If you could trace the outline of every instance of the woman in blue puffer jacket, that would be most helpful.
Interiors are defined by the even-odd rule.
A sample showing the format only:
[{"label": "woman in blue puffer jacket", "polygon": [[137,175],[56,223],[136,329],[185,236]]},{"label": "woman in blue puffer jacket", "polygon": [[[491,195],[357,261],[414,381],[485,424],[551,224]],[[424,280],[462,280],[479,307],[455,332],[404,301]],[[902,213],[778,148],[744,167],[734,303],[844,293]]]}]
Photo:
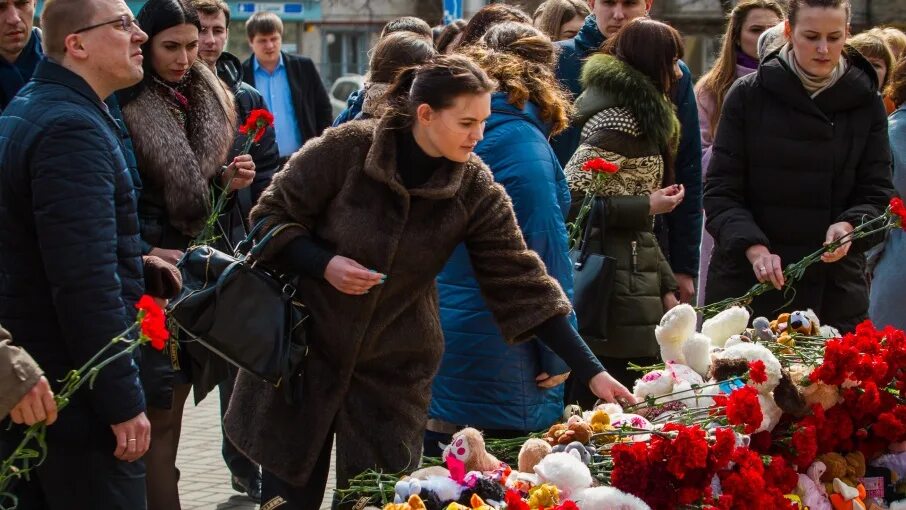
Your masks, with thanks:
[{"label": "woman in blue puffer jacket", "polygon": [[[499,91],[492,96],[492,113],[487,122],[483,139],[475,150],[510,196],[526,243],[542,258],[550,275],[557,279],[571,299],[573,283],[565,222],[570,203],[570,194],[562,169],[548,141],[548,137],[567,128],[571,106],[553,75],[554,48],[549,38],[529,25],[508,21],[491,28],[478,45],[461,50],[474,59],[493,78],[499,81]],[[425,441],[425,455],[440,455],[439,443],[447,443],[452,434],[466,426],[478,427],[489,437],[514,437],[548,427],[560,417],[563,409],[563,384],[569,369],[562,360],[537,340],[511,346],[505,343],[482,297],[464,246],[459,246],[438,278],[441,319],[445,340],[445,351],[440,369],[434,380]]]}]

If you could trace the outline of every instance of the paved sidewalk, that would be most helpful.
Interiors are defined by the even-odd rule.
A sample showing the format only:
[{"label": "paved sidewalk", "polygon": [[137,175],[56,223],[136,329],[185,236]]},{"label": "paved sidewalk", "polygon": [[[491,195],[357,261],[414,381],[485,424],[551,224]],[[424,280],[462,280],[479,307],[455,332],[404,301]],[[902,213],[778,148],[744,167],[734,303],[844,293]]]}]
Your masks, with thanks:
[{"label": "paved sidewalk", "polygon": [[[183,510],[253,510],[259,507],[245,496],[237,493],[231,489],[229,472],[221,456],[221,433],[219,411],[219,394],[215,389],[198,407],[194,406],[191,394],[186,404],[184,419],[177,461],[177,465],[181,473],[179,488]],[[327,510],[334,485],[332,468],[327,491],[322,509]]]}]

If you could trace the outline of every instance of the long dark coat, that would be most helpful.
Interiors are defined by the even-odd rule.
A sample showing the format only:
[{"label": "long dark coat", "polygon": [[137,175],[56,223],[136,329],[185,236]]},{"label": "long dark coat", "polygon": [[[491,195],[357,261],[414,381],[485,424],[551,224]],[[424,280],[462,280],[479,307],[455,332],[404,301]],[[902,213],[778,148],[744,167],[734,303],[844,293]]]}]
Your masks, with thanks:
[{"label": "long dark coat", "polygon": [[374,466],[395,472],[419,463],[432,379],[438,368],[444,344],[440,325],[435,279],[456,246],[465,241],[487,307],[493,312],[505,340],[512,342],[528,339],[532,330],[549,318],[570,313],[570,304],[556,281],[546,274],[542,260],[526,247],[507,194],[478,157],[436,172],[425,185],[408,191],[400,182],[396,162],[397,118],[388,114],[378,124],[373,120],[344,124],[307,143],[274,178],[253,212],[253,220],[270,214],[279,222],[298,222],[305,226],[295,235],[313,235],[331,246],[334,252],[389,276],[386,282],[362,297],[342,294],[322,278],[302,277],[298,296],[313,312],[310,353],[307,358],[302,406],[290,408],[272,386],[240,372],[225,421],[226,434],[241,451],[276,475],[296,485],[305,485],[332,428],[337,432],[337,481],[341,488],[349,477]]},{"label": "long dark coat", "polygon": [[[726,97],[708,170],[705,195],[706,229],[716,239],[706,289],[706,303],[743,295],[757,281],[745,253],[748,247],[763,243],[786,265],[797,261],[822,246],[829,225],[846,220],[854,226],[883,212],[893,191],[891,180],[891,162],[885,111],[877,90],[876,75],[869,63],[854,50],[846,50],[849,68],[838,82],[812,100],[799,80],[775,51],[763,61],[758,71],[737,81]],[[863,274],[864,252],[872,242],[855,243],[845,258],[833,264],[816,263],[795,286],[795,299],[786,309],[812,308],[823,322],[848,331],[868,315],[868,288]],[[770,291],[753,302],[755,314],[771,316],[787,301],[781,292]]]}]

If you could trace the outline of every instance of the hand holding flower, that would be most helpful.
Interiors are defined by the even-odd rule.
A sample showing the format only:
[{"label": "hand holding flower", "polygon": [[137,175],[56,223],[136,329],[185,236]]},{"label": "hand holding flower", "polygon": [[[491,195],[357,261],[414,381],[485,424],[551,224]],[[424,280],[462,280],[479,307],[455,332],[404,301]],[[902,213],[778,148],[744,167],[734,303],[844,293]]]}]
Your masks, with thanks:
[{"label": "hand holding flower", "polygon": [[246,188],[251,185],[256,174],[256,167],[251,155],[245,154],[235,157],[232,163],[226,168],[221,177],[221,186],[231,191],[235,191]]},{"label": "hand holding flower", "polygon": [[[854,229],[850,223],[846,222],[838,222],[830,226],[827,231],[824,246],[830,245],[839,239],[849,235]],[[832,263],[838,261],[846,256],[851,246],[851,239],[846,239],[841,245],[831,252],[826,252],[821,256],[821,260],[826,263]]]}]

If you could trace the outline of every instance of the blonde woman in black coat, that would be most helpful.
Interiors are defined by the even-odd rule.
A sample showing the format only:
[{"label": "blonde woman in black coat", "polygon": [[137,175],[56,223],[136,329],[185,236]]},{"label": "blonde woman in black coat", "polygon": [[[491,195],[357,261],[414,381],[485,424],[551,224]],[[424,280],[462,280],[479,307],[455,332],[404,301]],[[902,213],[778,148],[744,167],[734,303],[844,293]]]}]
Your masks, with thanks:
[{"label": "blonde woman in black coat", "polygon": [[[850,232],[865,219],[877,216],[884,210],[892,193],[890,158],[885,110],[877,91],[877,74],[861,54],[845,46],[851,9],[848,0],[791,0],[785,29],[788,43],[764,58],[757,72],[740,79],[729,91],[723,107],[705,187],[706,228],[716,239],[705,293],[707,303],[742,295],[756,282],[770,282],[779,290],[785,283],[783,266],[797,261],[822,246]],[[863,276],[864,251],[878,240],[867,238],[823,255],[821,264],[812,265],[795,287],[795,299],[785,309],[813,309],[823,321],[844,331],[850,330],[868,315],[868,288]],[[756,315],[774,315],[787,301],[781,292],[767,292],[751,304]]]}]

